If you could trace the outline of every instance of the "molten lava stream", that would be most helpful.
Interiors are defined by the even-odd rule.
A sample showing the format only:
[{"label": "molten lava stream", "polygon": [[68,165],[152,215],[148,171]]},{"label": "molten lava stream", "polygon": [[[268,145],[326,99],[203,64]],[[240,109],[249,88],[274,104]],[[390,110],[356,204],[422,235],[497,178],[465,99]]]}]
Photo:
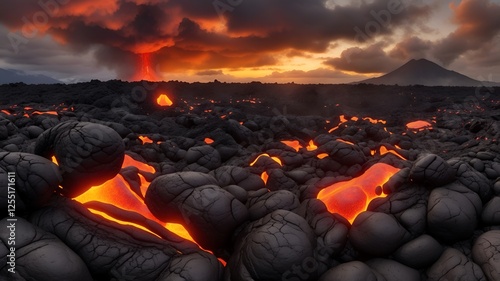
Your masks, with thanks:
[{"label": "molten lava stream", "polygon": [[357,215],[366,210],[370,202],[377,197],[386,197],[387,195],[382,193],[381,187],[396,173],[401,169],[399,169],[383,163],[377,163],[371,167],[362,175],[349,181],[339,182],[329,186],[323,189],[318,193],[317,198],[324,202],[329,212],[339,214],[345,218],[352,224]]},{"label": "molten lava stream", "polygon": [[[198,245],[201,249],[211,253],[213,252],[204,249],[194,240],[186,229],[182,224],[172,223],[167,223],[158,219],[151,213],[141,197],[132,191],[128,184],[122,176],[119,174],[112,179],[98,186],[94,186],[81,195],[72,199],[83,204],[88,202],[95,201],[111,204],[118,208],[138,213],[149,219],[158,223],[177,235]],[[122,167],[135,166],[140,170],[145,172],[154,173],[155,169],[151,166],[136,160],[126,154]],[[106,219],[122,224],[130,225],[141,229],[158,236],[158,235],[145,227],[129,222],[118,220],[105,213],[90,209],[91,212],[102,216]],[[149,182],[139,173],[141,184],[140,189],[143,196],[144,196],[149,186]],[[52,157],[53,162],[57,164],[56,158]],[[219,258],[222,264],[225,265],[225,261]]]}]

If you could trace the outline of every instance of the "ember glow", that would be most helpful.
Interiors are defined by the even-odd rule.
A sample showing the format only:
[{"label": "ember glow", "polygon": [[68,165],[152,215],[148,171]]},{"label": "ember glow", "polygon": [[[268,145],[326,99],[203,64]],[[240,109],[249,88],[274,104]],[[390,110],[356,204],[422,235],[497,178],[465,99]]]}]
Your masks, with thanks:
[{"label": "ember glow", "polygon": [[386,124],[387,122],[386,120],[376,119],[369,117],[365,117],[361,118],[354,116],[350,118],[348,118],[344,115],[340,115],[339,118],[340,121],[338,125],[328,130],[330,131],[327,132],[331,133],[340,127],[340,125],[341,125],[349,121],[358,121],[361,119],[367,121],[368,121],[373,124]]},{"label": "ember glow", "polygon": [[338,138],[340,139],[336,139],[337,141],[351,145],[354,145],[354,143],[349,141],[345,140]]},{"label": "ember glow", "polygon": [[378,197],[386,197],[387,195],[382,193],[382,187],[399,169],[383,163],[377,163],[371,167],[362,175],[349,181],[339,182],[329,186],[323,189],[318,193],[317,198],[324,202],[329,212],[334,213],[338,213],[352,223],[358,214],[366,210],[370,201]]},{"label": "ember glow", "polygon": [[210,138],[209,139],[208,137],[204,139],[204,142],[209,145],[214,143],[214,140]]},{"label": "ember glow", "polygon": [[172,106],[173,104],[172,100],[165,94],[160,94],[156,100],[158,105],[163,106]]},{"label": "ember glow", "polygon": [[298,152],[300,148],[304,148],[300,145],[299,141],[295,140],[283,140],[285,141],[280,141],[284,144],[292,148],[296,151]]},{"label": "ember glow", "polygon": [[140,136],[138,137],[143,143],[144,144],[149,143],[153,143],[154,141],[149,138],[150,137],[144,136]]},{"label": "ember glow", "polygon": [[320,153],[322,154],[318,154],[316,157],[319,159],[323,159],[329,156],[329,154],[325,153]]},{"label": "ember glow", "polygon": [[432,129],[432,124],[426,121],[422,121],[421,120],[412,122],[406,124],[406,128],[415,131],[422,131],[428,129]]},{"label": "ember glow", "polygon": [[[260,158],[267,157],[281,166],[283,166],[281,159],[277,158],[279,157],[271,156],[266,153],[262,153],[264,154],[261,154],[253,161],[248,165],[253,166],[254,166]],[[268,175],[267,171],[265,171],[261,173],[261,178],[264,182],[266,184],[269,177],[269,173]]]},{"label": "ember glow", "polygon": [[314,144],[315,143],[311,140],[306,148],[308,152],[309,151],[313,151],[317,149],[318,147]]},{"label": "ember glow", "polygon": [[384,155],[390,153],[400,158],[400,159],[407,160],[407,159],[396,151],[388,148],[384,146],[381,146],[379,152],[380,150],[380,155]]},{"label": "ember glow", "polygon": [[254,161],[250,163],[250,166],[254,166],[257,161],[262,157],[268,157],[272,159],[273,161],[277,163],[281,166],[282,166],[282,161],[277,157],[273,156],[273,157],[266,153],[262,154],[260,154]]}]

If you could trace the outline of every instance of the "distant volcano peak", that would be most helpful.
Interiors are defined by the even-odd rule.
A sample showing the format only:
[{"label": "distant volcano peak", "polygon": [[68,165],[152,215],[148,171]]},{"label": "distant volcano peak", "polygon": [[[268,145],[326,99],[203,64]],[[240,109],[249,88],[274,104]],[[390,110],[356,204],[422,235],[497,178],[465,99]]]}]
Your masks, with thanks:
[{"label": "distant volcano peak", "polygon": [[481,82],[454,71],[448,70],[437,64],[424,58],[412,59],[397,69],[382,76],[361,81],[357,83],[362,83],[380,85],[393,85],[408,86],[413,85],[436,86],[469,86],[473,87],[481,85]]}]

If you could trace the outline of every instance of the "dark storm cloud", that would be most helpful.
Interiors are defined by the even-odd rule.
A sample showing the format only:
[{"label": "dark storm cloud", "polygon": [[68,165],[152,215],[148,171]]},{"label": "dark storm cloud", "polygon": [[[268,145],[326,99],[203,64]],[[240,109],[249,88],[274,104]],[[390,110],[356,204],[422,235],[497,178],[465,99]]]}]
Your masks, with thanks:
[{"label": "dark storm cloud", "polygon": [[396,44],[395,47],[388,53],[391,57],[403,60],[426,58],[430,49],[432,48],[432,42],[428,40],[424,40],[416,36],[412,36],[404,39],[404,40]]},{"label": "dark storm cloud", "polygon": [[349,71],[360,73],[381,73],[391,71],[400,64],[399,60],[391,58],[383,49],[385,47],[385,43],[381,42],[369,46],[366,48],[352,47],[343,51],[340,57],[327,60],[323,63],[333,67],[338,70]]},{"label": "dark storm cloud", "polygon": [[450,64],[460,56],[468,51],[478,50],[491,42],[500,32],[500,5],[486,0],[463,0],[458,6],[452,5],[454,13],[453,21],[458,25],[457,29],[445,38],[437,42],[433,51],[433,55],[446,65]]},{"label": "dark storm cloud", "polygon": [[360,5],[327,7],[324,0],[273,0],[212,1],[198,0],[194,1],[128,0],[103,1],[97,0],[42,0],[38,2],[27,0],[5,0],[0,2],[0,23],[10,28],[18,37],[8,37],[13,46],[25,44],[22,38],[29,39],[36,35],[51,34],[56,41],[69,46],[77,52],[82,52],[99,45],[97,54],[100,62],[109,67],[123,67],[124,62],[128,62],[131,53],[156,52],[155,58],[163,59],[161,69],[201,69],[250,67],[277,64],[276,55],[294,50],[302,52],[325,52],[334,41],[341,39],[356,42],[371,40],[382,35],[392,34],[398,27],[410,25],[427,16],[430,8],[415,1],[403,0],[376,0],[368,2],[362,1]]}]

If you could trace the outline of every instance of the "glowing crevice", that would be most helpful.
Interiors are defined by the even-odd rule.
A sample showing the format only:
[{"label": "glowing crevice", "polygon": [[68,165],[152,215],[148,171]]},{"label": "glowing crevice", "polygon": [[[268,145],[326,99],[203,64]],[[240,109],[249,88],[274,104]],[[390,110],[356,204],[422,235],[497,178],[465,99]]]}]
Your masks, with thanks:
[{"label": "glowing crevice", "polygon": [[329,212],[334,213],[338,213],[352,223],[358,214],[366,210],[370,202],[377,197],[386,197],[387,195],[382,192],[382,187],[399,169],[383,163],[377,163],[371,167],[364,173],[360,176],[347,181],[339,182],[331,185],[323,189],[318,193],[317,198],[324,202]]}]

